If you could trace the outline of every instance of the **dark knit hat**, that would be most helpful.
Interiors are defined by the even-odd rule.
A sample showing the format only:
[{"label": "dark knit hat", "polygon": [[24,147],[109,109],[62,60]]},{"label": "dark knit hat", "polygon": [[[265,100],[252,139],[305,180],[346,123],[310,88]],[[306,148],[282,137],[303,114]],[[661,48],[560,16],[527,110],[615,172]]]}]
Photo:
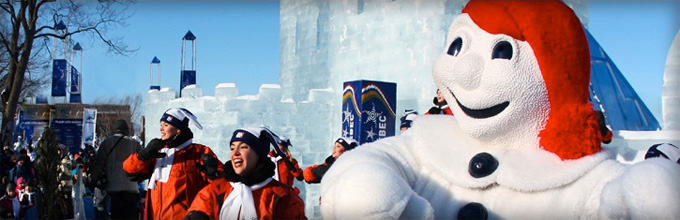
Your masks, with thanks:
[{"label": "dark knit hat", "polygon": [[115,120],[113,124],[115,128],[115,133],[122,134],[126,135],[129,134],[129,128],[126,121],[122,119]]},{"label": "dark knit hat", "polygon": [[278,145],[280,141],[278,137],[272,132],[268,129],[263,127],[244,127],[238,129],[233,132],[230,142],[230,146],[234,141],[239,141],[243,142],[247,144],[261,157],[266,157],[270,149],[270,145],[273,145],[276,151],[281,156],[286,157],[281,151]]},{"label": "dark knit hat", "polygon": [[646,151],[645,159],[656,157],[663,157],[677,163],[680,163],[680,149],[676,146],[670,143],[658,143],[660,144],[656,144],[649,148],[647,152]]},{"label": "dark knit hat", "polygon": [[166,110],[159,121],[165,122],[181,130],[185,130],[188,129],[189,124],[190,120],[194,125],[200,129],[203,129],[202,125],[198,121],[195,115],[188,110],[184,108],[171,108]]},{"label": "dark knit hat", "polygon": [[339,143],[344,147],[345,151],[348,151],[354,149],[358,145],[357,141],[352,138],[348,137],[340,137],[334,142]]},{"label": "dark knit hat", "polygon": [[7,183],[6,187],[6,191],[12,191],[16,190],[16,184],[11,182]]},{"label": "dark knit hat", "polygon": [[17,161],[23,161],[25,163],[29,163],[30,161],[30,157],[24,154],[20,154],[17,158]]}]

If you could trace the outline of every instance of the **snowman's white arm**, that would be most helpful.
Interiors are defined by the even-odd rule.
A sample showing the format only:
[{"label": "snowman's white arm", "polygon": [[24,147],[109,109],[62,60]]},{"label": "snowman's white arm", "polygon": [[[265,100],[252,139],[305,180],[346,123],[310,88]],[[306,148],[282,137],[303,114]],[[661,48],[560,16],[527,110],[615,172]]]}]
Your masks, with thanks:
[{"label": "snowman's white arm", "polygon": [[653,158],[632,165],[617,178],[605,185],[600,198],[601,203],[600,208],[599,218],[606,219],[620,218],[635,219],[680,219],[680,165],[666,159],[658,158]]},{"label": "snowman's white arm", "polygon": [[413,191],[411,184],[415,181],[410,166],[399,152],[404,143],[391,140],[386,140],[361,146],[356,149],[342,155],[333,165],[323,178],[321,184],[321,211],[324,219],[430,219],[434,216],[431,206],[428,202]]}]

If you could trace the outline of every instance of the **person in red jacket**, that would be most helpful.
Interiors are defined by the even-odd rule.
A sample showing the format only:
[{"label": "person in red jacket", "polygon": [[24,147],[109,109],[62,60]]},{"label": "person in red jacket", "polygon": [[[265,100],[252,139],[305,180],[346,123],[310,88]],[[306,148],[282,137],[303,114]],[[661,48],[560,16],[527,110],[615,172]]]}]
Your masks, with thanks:
[{"label": "person in red jacket", "polygon": [[433,99],[433,103],[435,106],[429,109],[425,114],[426,115],[434,115],[438,114],[449,115],[453,115],[452,111],[449,107],[447,102],[444,98],[440,90],[438,88],[437,90],[437,94]]},{"label": "person in red jacket", "polygon": [[[189,121],[201,130],[203,128],[191,112],[183,108],[171,108],[164,113],[160,119],[161,129],[161,138],[152,139],[147,146],[136,153],[130,155],[123,163],[123,168],[130,180],[137,181],[149,179],[147,188],[145,206],[142,213],[144,219],[181,219],[185,217],[191,204],[197,193],[213,179],[220,177],[223,166],[217,157],[209,147],[199,144],[193,143],[193,134],[189,128]],[[208,164],[207,161],[217,161],[217,165]]]},{"label": "person in red jacket", "polygon": [[339,137],[335,142],[333,148],[333,154],[326,158],[324,163],[319,165],[315,164],[306,168],[303,173],[304,178],[307,183],[320,183],[324,175],[339,156],[345,152],[354,149],[358,145],[355,139],[347,137]]},{"label": "person in red jacket", "polygon": [[269,155],[271,159],[277,166],[273,178],[286,185],[293,187],[294,182],[294,178],[300,181],[304,180],[303,179],[303,173],[301,169],[298,164],[297,160],[293,158],[288,148],[292,145],[289,139],[282,136],[279,142],[279,147],[285,156],[286,157],[281,156],[274,150],[270,151]]},{"label": "person in red jacket", "polygon": [[292,188],[272,178],[276,165],[267,157],[271,143],[278,152],[282,152],[278,147],[278,137],[265,128],[257,127],[246,127],[235,130],[230,141],[230,160],[224,165],[225,177],[216,180],[199,192],[191,206],[185,219],[306,219],[304,211],[304,202]]}]

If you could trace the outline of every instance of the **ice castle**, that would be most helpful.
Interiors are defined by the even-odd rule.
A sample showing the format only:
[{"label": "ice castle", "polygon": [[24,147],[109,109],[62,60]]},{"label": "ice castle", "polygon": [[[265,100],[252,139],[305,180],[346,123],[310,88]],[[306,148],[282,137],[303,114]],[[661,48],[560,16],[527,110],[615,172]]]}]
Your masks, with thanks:
[{"label": "ice castle", "polygon": [[[181,96],[177,97],[178,91],[168,88],[148,91],[144,116],[149,121],[145,126],[147,140],[158,136],[159,124],[155,121],[169,107],[185,107],[195,113],[205,128],[201,130],[194,129],[196,142],[210,146],[223,161],[227,161],[229,156],[228,144],[231,134],[236,128],[248,125],[267,126],[276,133],[290,138],[293,146],[290,150],[302,168],[321,162],[330,154],[332,142],[342,134],[341,127],[342,113],[341,104],[342,82],[362,79],[392,82],[397,84],[397,113],[401,114],[406,109],[415,109],[423,113],[429,108],[436,89],[431,74],[431,67],[436,56],[443,50],[449,24],[467,2],[462,0],[412,0],[406,1],[384,0],[282,0],[280,4],[280,52],[280,84],[264,84],[259,89],[259,95],[241,95],[236,84],[223,83],[216,86],[214,96],[204,96],[200,85],[190,85],[181,90]],[[311,219],[320,219],[319,205],[319,185],[296,182],[295,186],[301,189],[301,197],[305,200],[307,216]],[[583,23],[587,24],[587,0],[566,1],[576,11]],[[630,134],[618,132],[614,143],[628,148],[627,142],[620,137],[627,135],[644,136],[636,133]],[[651,140],[651,142],[666,138],[670,135],[664,134]],[[675,72],[677,72],[678,53],[676,49]],[[679,104],[676,98],[663,101]],[[674,47],[679,47],[676,36]],[[667,92],[676,96],[680,92]],[[675,82],[674,89],[679,88]],[[195,74],[200,77],[200,71]]]}]

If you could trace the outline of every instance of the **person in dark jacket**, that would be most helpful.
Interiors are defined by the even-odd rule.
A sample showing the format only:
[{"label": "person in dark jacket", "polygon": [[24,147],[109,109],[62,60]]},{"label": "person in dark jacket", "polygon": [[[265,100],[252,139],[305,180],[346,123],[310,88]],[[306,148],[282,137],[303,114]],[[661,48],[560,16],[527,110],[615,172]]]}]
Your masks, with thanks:
[{"label": "person in dark jacket", "polygon": [[[110,199],[111,205],[110,215],[111,219],[138,219],[139,211],[136,207],[139,196],[137,182],[131,181],[127,178],[127,174],[123,169],[123,162],[128,157],[141,149],[140,144],[129,137],[129,130],[128,123],[124,120],[120,119],[113,122],[116,129],[114,134],[102,141],[97,151],[91,172],[91,181],[96,182],[106,179],[108,183],[100,186],[107,194]],[[104,213],[108,213],[106,207],[104,207]]]},{"label": "person in dark jacket", "polygon": [[339,157],[345,152],[354,149],[358,145],[355,139],[347,137],[340,137],[334,142],[332,155],[326,158],[324,163],[319,165],[313,165],[306,168],[303,173],[304,178],[307,183],[320,183],[324,175],[335,161]]},{"label": "person in dark jacket", "polygon": [[[19,200],[18,195],[16,191],[16,185],[13,183],[9,183],[5,188],[5,195],[0,198],[0,208],[6,212],[10,212],[2,214],[6,217],[12,217],[8,219],[21,219],[23,216],[24,210],[23,210]],[[11,213],[11,216],[8,214]]]},{"label": "person in dark jacket", "polygon": [[19,177],[23,177],[25,180],[29,181],[33,181],[36,179],[35,176],[35,170],[32,165],[30,161],[30,158],[26,155],[21,155],[17,157],[16,166],[9,171],[9,175],[10,179],[11,182],[16,183]]}]

